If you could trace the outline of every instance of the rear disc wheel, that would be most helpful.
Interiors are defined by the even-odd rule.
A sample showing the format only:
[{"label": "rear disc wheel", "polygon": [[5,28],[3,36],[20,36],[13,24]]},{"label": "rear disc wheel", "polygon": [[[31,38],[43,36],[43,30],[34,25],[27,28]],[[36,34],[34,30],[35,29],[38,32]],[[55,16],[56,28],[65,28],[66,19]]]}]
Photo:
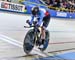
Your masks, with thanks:
[{"label": "rear disc wheel", "polygon": [[46,50],[47,46],[48,48],[49,40],[49,31],[47,29],[45,33],[46,33],[46,35],[45,40],[43,45],[45,46],[41,49],[39,50],[43,51]]}]

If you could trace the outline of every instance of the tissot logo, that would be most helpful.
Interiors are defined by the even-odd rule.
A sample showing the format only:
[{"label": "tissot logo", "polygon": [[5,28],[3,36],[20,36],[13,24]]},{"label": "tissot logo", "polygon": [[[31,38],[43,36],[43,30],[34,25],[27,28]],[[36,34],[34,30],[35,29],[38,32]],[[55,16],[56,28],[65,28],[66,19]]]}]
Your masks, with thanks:
[{"label": "tissot logo", "polygon": [[23,7],[22,5],[12,3],[2,2],[1,4],[1,8],[7,9],[15,11],[22,11]]},{"label": "tissot logo", "polygon": [[2,8],[8,8],[9,4],[7,3],[2,2],[1,7]]},{"label": "tissot logo", "polygon": [[5,2],[1,1],[0,4],[0,9],[2,9],[12,11],[20,12],[24,12],[25,8],[25,6],[20,4],[13,3],[9,2]]}]

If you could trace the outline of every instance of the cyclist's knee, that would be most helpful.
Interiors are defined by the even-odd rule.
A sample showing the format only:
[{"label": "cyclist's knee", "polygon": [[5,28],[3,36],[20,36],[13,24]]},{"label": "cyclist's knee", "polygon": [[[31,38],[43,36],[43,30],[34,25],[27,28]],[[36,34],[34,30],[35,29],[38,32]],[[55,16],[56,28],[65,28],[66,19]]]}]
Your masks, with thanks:
[{"label": "cyclist's knee", "polygon": [[46,30],[46,27],[44,26],[42,26],[42,30]]}]

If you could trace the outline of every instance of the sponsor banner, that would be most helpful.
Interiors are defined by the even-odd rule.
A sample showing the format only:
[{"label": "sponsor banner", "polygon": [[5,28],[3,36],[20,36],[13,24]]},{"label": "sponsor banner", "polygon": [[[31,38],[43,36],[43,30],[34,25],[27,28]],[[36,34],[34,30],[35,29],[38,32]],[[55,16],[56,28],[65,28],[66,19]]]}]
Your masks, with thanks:
[{"label": "sponsor banner", "polygon": [[55,10],[50,9],[49,11],[52,17],[65,18],[75,18],[75,13],[63,12],[59,11],[61,12],[59,12]]},{"label": "sponsor banner", "polygon": [[63,17],[67,17],[67,13],[63,12],[58,12],[57,11],[56,16]]},{"label": "sponsor banner", "polygon": [[25,12],[25,6],[20,4],[13,3],[9,2],[0,1],[0,9],[8,10],[12,11],[21,12]]}]

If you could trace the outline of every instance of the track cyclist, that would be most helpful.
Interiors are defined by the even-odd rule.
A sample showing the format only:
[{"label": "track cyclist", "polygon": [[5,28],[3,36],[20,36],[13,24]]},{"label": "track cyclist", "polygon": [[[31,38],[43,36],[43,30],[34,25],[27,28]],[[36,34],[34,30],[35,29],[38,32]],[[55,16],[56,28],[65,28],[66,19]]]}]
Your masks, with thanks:
[{"label": "track cyclist", "polygon": [[[41,33],[41,45],[39,47],[40,49],[44,47],[43,45],[45,40],[45,31],[50,21],[50,13],[45,9],[40,8],[38,6],[32,7],[31,12],[32,13],[31,20],[29,20],[29,23],[31,27],[35,17],[36,18],[37,18],[38,21],[37,26],[39,26],[40,28],[41,24],[42,24]],[[43,25],[42,23],[43,22]]]}]

